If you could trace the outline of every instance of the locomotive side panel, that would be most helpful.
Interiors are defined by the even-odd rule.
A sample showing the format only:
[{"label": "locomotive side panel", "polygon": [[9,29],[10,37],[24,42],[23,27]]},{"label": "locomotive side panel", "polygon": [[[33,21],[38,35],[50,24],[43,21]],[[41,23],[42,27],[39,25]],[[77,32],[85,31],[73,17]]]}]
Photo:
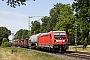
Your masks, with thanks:
[{"label": "locomotive side panel", "polygon": [[39,36],[38,39],[38,44],[41,45],[46,45],[50,44],[50,40],[49,37],[51,36],[47,35],[43,35],[45,36]]}]

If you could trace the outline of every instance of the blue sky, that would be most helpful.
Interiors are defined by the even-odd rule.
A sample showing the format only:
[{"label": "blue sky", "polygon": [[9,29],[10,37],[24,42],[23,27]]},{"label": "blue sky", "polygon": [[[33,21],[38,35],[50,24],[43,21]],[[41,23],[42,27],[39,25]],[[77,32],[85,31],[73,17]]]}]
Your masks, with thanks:
[{"label": "blue sky", "polygon": [[[18,5],[16,8],[12,8],[9,6],[7,6],[6,1],[7,0],[3,1],[0,0],[0,27],[3,26],[7,27],[8,29],[15,33],[17,31],[20,29],[29,29],[28,26],[28,16],[49,16],[49,12],[52,7],[53,9],[54,4],[59,3],[68,4],[72,4],[73,2],[73,0],[40,0],[32,1],[34,0],[29,0],[25,3],[28,4],[26,6],[22,6],[18,7]],[[42,17],[33,17],[35,18],[31,18],[31,21],[40,19]]]}]

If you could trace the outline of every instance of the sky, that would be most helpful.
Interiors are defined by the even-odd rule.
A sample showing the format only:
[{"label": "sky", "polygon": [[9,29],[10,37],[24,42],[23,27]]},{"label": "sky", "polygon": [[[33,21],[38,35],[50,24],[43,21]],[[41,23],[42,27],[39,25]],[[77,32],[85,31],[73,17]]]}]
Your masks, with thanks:
[{"label": "sky", "polygon": [[[23,29],[27,29],[28,31],[29,27],[29,23],[28,20],[29,18],[27,17],[33,17],[34,18],[30,18],[31,21],[36,20],[38,20],[44,16],[49,16],[50,8],[51,10],[56,3],[71,4],[73,3],[73,0],[40,0],[32,1],[34,0],[29,0],[26,2],[26,6],[19,6],[21,7],[17,6],[16,8],[13,8],[9,6],[7,6],[6,1],[7,0],[4,1],[0,0],[0,27],[4,26],[5,27],[9,29],[10,31],[11,29],[11,32],[15,34],[18,30]],[[11,37],[12,35],[8,38],[11,39],[13,38]],[[38,16],[42,16],[41,17],[37,17]],[[37,16],[35,17],[32,16]]]}]

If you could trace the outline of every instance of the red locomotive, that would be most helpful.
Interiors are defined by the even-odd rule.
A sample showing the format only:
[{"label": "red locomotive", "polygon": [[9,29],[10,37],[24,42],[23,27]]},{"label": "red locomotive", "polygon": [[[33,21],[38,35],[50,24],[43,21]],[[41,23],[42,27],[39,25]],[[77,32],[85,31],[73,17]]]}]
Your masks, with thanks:
[{"label": "red locomotive", "polygon": [[31,47],[43,49],[45,49],[56,52],[61,51],[61,52],[65,52],[68,47],[68,36],[66,32],[64,31],[51,31],[47,33],[39,33],[37,36],[37,34],[33,36],[33,39],[32,37],[31,39],[32,35],[29,40],[32,42],[30,42],[31,46]]},{"label": "red locomotive", "polygon": [[13,44],[16,46],[18,45],[16,45],[15,44],[17,44],[18,41],[19,41],[18,46],[24,47],[34,48],[38,49],[42,49],[46,50],[44,49],[54,52],[60,52],[58,51],[63,52],[65,52],[68,47],[68,36],[66,32],[67,31],[51,31],[47,33],[41,33],[30,36],[30,38],[29,39],[14,41],[16,42]]}]

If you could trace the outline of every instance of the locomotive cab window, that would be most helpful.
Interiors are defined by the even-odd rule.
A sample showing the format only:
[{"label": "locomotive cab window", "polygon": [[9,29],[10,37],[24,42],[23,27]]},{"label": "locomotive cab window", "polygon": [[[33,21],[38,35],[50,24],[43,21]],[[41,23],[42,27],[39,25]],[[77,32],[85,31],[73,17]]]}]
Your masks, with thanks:
[{"label": "locomotive cab window", "polygon": [[54,36],[54,38],[66,38],[66,34],[64,33],[55,33]]},{"label": "locomotive cab window", "polygon": [[66,35],[54,35],[55,38],[66,38]]}]

